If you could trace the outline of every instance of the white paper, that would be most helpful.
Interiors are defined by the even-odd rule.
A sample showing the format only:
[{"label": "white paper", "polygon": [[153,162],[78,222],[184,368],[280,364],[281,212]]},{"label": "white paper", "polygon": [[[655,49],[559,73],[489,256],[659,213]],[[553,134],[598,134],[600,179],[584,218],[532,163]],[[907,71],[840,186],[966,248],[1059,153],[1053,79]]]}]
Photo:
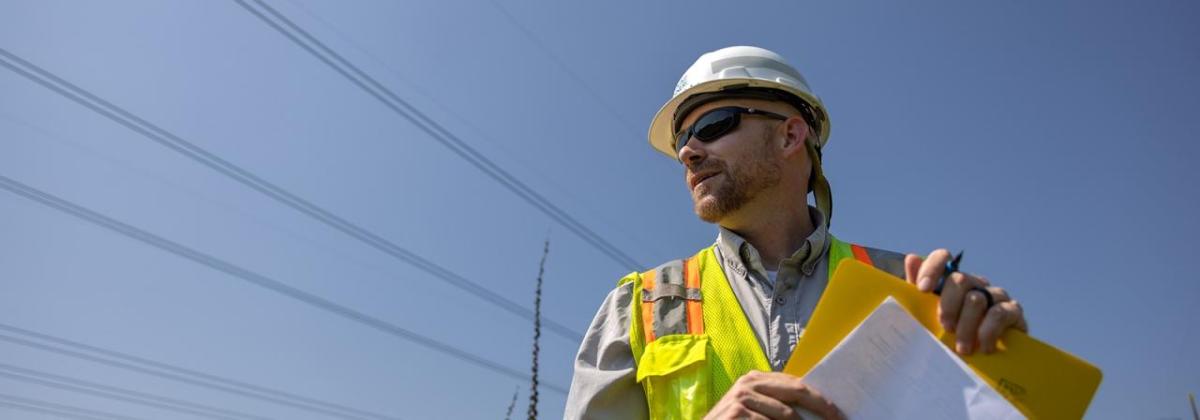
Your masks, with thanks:
[{"label": "white paper", "polygon": [[851,419],[1025,419],[1021,413],[978,376],[961,360],[900,306],[895,300],[889,297],[865,320],[803,378],[804,382],[820,392],[836,405]]}]

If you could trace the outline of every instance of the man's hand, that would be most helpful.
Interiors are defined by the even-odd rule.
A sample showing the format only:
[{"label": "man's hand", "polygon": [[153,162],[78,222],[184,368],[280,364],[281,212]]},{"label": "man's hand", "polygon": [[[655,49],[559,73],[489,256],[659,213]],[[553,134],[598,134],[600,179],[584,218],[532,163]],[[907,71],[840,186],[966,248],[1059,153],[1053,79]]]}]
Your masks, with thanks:
[{"label": "man's hand", "polygon": [[[994,352],[1001,333],[1011,326],[1027,333],[1028,329],[1021,305],[1011,298],[1004,289],[991,286],[986,278],[955,271],[946,280],[940,295],[939,318],[944,329],[955,333],[957,338],[956,351],[963,355],[969,355],[980,348],[986,353]],[[914,254],[905,255],[905,268],[907,281],[923,292],[932,292],[945,271],[946,264],[952,257],[950,252],[945,249],[937,249],[924,259]],[[983,292],[971,289],[976,287],[985,288],[993,296],[994,305],[987,309],[987,299]]]},{"label": "man's hand", "polygon": [[752,371],[739,378],[726,394],[714,406],[704,419],[801,419],[800,415],[792,406],[798,406],[819,415],[824,419],[843,419],[844,417],[838,408],[819,393],[803,384],[799,378],[778,372],[768,372]]}]

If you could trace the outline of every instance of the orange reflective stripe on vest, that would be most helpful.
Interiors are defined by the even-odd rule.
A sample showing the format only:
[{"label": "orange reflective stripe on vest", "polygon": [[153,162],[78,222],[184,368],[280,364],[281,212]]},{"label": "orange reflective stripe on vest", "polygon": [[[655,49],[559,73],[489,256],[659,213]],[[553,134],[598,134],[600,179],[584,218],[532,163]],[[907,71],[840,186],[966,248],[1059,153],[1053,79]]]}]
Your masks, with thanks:
[{"label": "orange reflective stripe on vest", "polygon": [[[645,337],[645,343],[649,343],[655,340],[655,336],[653,323],[654,315],[653,317],[654,302],[642,300],[641,304],[643,325],[643,329]],[[642,274],[643,294],[652,292],[655,286],[655,277],[657,272],[653,270]]]},{"label": "orange reflective stripe on vest", "polygon": [[865,248],[857,244],[850,244],[854,257],[859,261],[869,265],[874,266]]},{"label": "orange reflective stripe on vest", "polygon": [[[770,371],[772,367],[735,293],[716,254],[715,246],[704,249],[689,259],[672,261],[655,269],[626,277],[623,281],[633,281],[636,288],[635,299],[641,300],[641,310],[631,314],[630,347],[637,365],[636,377],[645,392],[649,417],[655,419],[683,419],[702,418],[741,376],[753,370]],[[830,279],[839,261],[850,258],[874,266],[866,248],[841,241],[831,235],[827,254]]]},{"label": "orange reflective stripe on vest", "polygon": [[[702,300],[697,300],[689,299],[686,304],[686,309],[689,334],[697,335],[704,333],[704,329],[702,305]],[[697,290],[701,290],[701,278],[698,267],[698,263],[697,258],[693,257],[687,259],[684,265],[685,288]]]},{"label": "orange reflective stripe on vest", "polygon": [[[682,319],[686,324],[686,333],[695,335],[702,334],[704,330],[702,299],[699,292],[701,288],[701,278],[697,260],[693,257],[683,261],[677,266],[682,270],[683,285],[677,283],[679,279],[659,278],[662,273],[658,270],[652,270],[643,274],[642,282],[643,296],[650,296],[650,299],[643,299],[641,303],[643,334],[647,343],[653,342],[657,338],[656,327],[656,316],[657,307],[663,299],[683,299],[684,309],[684,315]],[[661,295],[654,292],[658,288],[667,288],[664,293],[665,297],[654,298]],[[665,282],[674,284],[661,285]]]}]

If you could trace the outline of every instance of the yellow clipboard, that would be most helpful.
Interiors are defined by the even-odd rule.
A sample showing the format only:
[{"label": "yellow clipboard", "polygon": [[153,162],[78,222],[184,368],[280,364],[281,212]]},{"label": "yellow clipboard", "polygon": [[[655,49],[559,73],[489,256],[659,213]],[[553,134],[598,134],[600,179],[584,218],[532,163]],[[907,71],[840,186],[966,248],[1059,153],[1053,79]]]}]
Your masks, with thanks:
[{"label": "yellow clipboard", "polygon": [[[1014,329],[1009,329],[1002,336],[998,352],[990,354],[977,353],[962,358],[975,372],[1031,419],[1057,419],[1082,418],[1101,381],[1102,374],[1098,368],[1079,358]],[[855,328],[888,296],[892,296],[911,314],[946,345],[953,349],[954,335],[944,331],[937,319],[938,296],[921,292],[914,286],[887,273],[855,260],[847,259],[839,264],[794,350],[784,372],[801,378]]]}]

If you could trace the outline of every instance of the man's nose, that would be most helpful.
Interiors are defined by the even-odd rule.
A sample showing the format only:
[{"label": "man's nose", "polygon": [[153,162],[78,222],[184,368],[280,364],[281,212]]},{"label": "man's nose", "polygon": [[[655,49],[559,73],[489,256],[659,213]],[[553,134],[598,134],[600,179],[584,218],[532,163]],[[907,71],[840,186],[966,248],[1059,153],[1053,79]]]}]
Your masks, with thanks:
[{"label": "man's nose", "polygon": [[683,148],[679,150],[677,157],[682,164],[689,165],[703,161],[706,153],[700,141],[694,141],[690,138],[682,140],[686,142]]}]

